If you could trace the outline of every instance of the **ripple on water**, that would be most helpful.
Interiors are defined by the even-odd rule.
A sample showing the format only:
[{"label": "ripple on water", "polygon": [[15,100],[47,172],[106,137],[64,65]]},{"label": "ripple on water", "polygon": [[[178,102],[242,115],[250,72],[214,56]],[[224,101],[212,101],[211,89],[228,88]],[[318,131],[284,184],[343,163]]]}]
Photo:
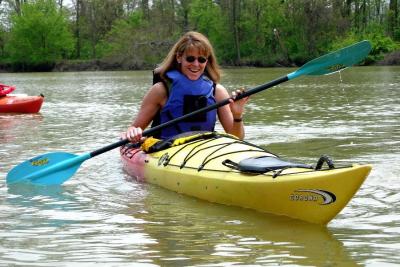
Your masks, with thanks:
[{"label": "ripple on water", "polygon": [[[248,141],[267,148],[281,156],[314,164],[321,154],[329,154],[337,164],[371,163],[374,169],[361,188],[347,206],[327,227],[323,228],[289,219],[211,203],[187,197],[149,185],[138,183],[122,171],[117,149],[84,162],[77,173],[61,187],[6,186],[4,178],[0,180],[0,265],[81,266],[225,266],[229,265],[344,266],[366,265],[379,266],[399,263],[400,211],[397,204],[400,200],[399,163],[399,100],[398,67],[389,71],[378,68],[351,68],[338,75],[319,77],[305,77],[251,97],[244,119]],[[0,177],[5,177],[11,167],[27,159],[47,152],[62,151],[76,154],[89,152],[116,141],[138,111],[151,79],[151,72],[87,72],[83,73],[40,73],[2,74],[3,81],[14,81],[21,92],[34,94],[38,87],[46,97],[41,114],[30,115],[0,115]],[[288,69],[246,69],[228,70],[224,78],[232,89],[247,85],[252,85],[276,78]]]}]

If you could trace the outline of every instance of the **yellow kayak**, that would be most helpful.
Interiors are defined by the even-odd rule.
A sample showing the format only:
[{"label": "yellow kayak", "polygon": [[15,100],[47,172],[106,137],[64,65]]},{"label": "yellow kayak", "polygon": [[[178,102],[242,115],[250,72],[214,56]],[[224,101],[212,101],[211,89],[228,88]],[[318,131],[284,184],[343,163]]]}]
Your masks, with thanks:
[{"label": "yellow kayak", "polygon": [[155,184],[173,191],[205,200],[217,203],[242,207],[273,214],[286,216],[317,224],[326,224],[336,216],[347,204],[359,189],[371,170],[371,165],[361,165],[355,164],[345,167],[335,167],[332,161],[327,157],[321,157],[316,166],[288,161],[284,160],[260,147],[225,134],[211,133],[196,133],[192,135],[179,136],[174,139],[156,142],[148,141],[140,147],[129,145],[122,147],[120,151],[124,170],[139,181]]}]

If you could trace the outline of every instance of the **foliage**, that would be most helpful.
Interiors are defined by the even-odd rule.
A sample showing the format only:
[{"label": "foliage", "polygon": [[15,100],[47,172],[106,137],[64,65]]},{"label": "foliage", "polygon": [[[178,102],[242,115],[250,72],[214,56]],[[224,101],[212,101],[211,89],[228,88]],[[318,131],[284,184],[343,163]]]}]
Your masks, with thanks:
[{"label": "foliage", "polygon": [[123,59],[128,58],[133,61],[137,61],[141,62],[143,61],[135,57],[135,55],[141,55],[135,53],[135,46],[138,42],[143,36],[142,32],[139,33],[141,27],[145,26],[142,12],[138,11],[139,12],[134,12],[126,19],[120,19],[115,21],[112,28],[98,46],[98,50],[102,56],[108,58],[109,61],[114,61],[121,62],[121,64],[126,64]]},{"label": "foliage", "polygon": [[226,49],[226,44],[227,32],[224,28],[223,20],[221,20],[222,14],[221,8],[211,0],[194,0],[190,6],[189,20],[192,26],[193,30],[201,32],[207,36],[214,45],[215,51],[219,58],[220,59],[226,59],[230,57],[226,53],[228,49]]},{"label": "foliage", "polygon": [[384,55],[397,49],[399,49],[399,45],[398,45],[389,37],[384,35],[384,30],[382,26],[377,24],[372,24],[362,33],[349,32],[349,34],[344,38],[339,39],[330,46],[331,50],[335,50],[352,44],[359,41],[364,40],[369,40],[372,45],[372,49],[369,55],[365,60],[365,64],[369,64],[383,59]]},{"label": "foliage", "polygon": [[349,0],[314,0],[310,1],[288,0],[89,0],[73,0],[67,16],[60,0],[7,0],[8,6],[3,13],[8,13],[14,8],[11,22],[7,21],[10,16],[2,14],[3,21],[0,25],[0,63],[11,62],[26,69],[38,66],[51,66],[61,59],[87,60],[91,62],[105,62],[112,66],[125,69],[152,68],[163,59],[168,51],[178,38],[186,31],[193,30],[201,32],[207,36],[213,45],[220,63],[224,65],[279,66],[300,65],[311,59],[333,50],[363,39],[371,40],[374,49],[366,62],[367,64],[378,61],[387,53],[399,48],[394,41],[400,41],[400,20],[399,15],[400,1],[396,0],[381,1]]},{"label": "foliage", "polygon": [[111,29],[113,24],[117,21],[124,15],[123,0],[97,0],[83,1],[81,0],[76,3],[79,4],[79,16],[80,48],[79,54],[81,58],[89,59],[91,58],[96,59],[102,56],[97,49],[98,46]]},{"label": "foliage", "polygon": [[69,56],[73,48],[73,38],[71,34],[68,30],[68,25],[66,15],[57,9],[54,1],[48,0],[39,0],[35,2],[27,2],[22,5],[21,10],[21,16],[15,13],[12,17],[12,27],[10,40],[7,44],[6,49],[9,53],[11,62],[23,69],[50,69],[56,62],[56,61]]},{"label": "foliage", "polygon": [[6,42],[7,37],[7,33],[2,25],[0,25],[0,59],[5,57],[5,45],[7,41]]},{"label": "foliage", "polygon": [[240,29],[240,39],[242,40],[240,46],[241,59],[245,64],[256,65],[271,65],[278,61],[287,61],[286,56],[287,54],[286,47],[280,38],[280,31],[282,24],[283,9],[280,1],[272,1],[268,2],[259,0],[248,1],[244,7],[249,12],[243,12],[239,25]]}]

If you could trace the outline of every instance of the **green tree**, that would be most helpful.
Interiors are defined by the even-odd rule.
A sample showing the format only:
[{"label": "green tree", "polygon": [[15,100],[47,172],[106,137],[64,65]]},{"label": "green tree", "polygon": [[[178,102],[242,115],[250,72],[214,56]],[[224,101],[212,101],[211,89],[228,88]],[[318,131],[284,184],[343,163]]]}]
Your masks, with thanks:
[{"label": "green tree", "polygon": [[75,35],[78,40],[76,45],[77,53],[81,58],[90,58],[94,59],[103,56],[97,52],[97,46],[112,28],[112,26],[116,20],[124,17],[124,0],[76,0],[76,24]]},{"label": "green tree", "polygon": [[[143,13],[140,11],[136,11],[131,13],[127,19],[122,19],[115,21],[111,30],[105,37],[104,41],[101,42],[98,47],[106,60],[111,64],[120,64],[126,68],[131,69],[144,64],[144,57],[145,53],[141,45],[143,42],[147,43],[145,31],[143,30],[146,26],[143,17]],[[138,51],[142,51],[139,54]]]},{"label": "green tree", "polygon": [[398,1],[396,0],[390,0],[388,16],[388,31],[389,35],[395,39],[399,40],[399,38],[398,33],[400,28],[399,25],[399,17],[398,13],[399,13]]},{"label": "green tree", "polygon": [[58,60],[65,58],[70,54],[73,48],[73,39],[68,27],[66,15],[57,7],[55,2],[51,0],[39,0],[35,2],[28,2],[21,5],[21,15],[15,14],[12,17],[12,27],[10,40],[6,48],[10,55],[11,62],[19,69],[26,69],[47,70],[52,68]]},{"label": "green tree", "polygon": [[[60,58],[91,60],[102,63],[102,67],[132,69],[152,67],[160,62],[172,45],[184,32],[192,30],[201,32],[209,38],[214,47],[220,63],[224,65],[243,65],[266,66],[302,64],[345,43],[368,38],[374,43],[374,49],[369,62],[378,60],[391,51],[400,47],[393,40],[400,41],[399,0],[68,0],[0,0],[0,59],[5,67],[11,60],[22,67],[50,65]],[[67,26],[74,32],[75,45],[71,54],[71,38]],[[13,12],[12,24],[8,19]],[[68,18],[63,14],[70,11]]]},{"label": "green tree", "polygon": [[3,59],[5,55],[5,48],[6,38],[7,34],[3,26],[1,24],[0,27],[0,59]]},{"label": "green tree", "polygon": [[190,25],[190,29],[198,31],[206,35],[210,40],[214,47],[216,53],[218,57],[219,61],[225,62],[231,59],[233,47],[230,41],[230,37],[231,35],[227,28],[226,18],[223,15],[220,6],[211,0],[195,0],[190,4],[189,19]]},{"label": "green tree", "polygon": [[283,30],[284,22],[283,6],[280,0],[271,0],[267,1],[261,0],[247,0],[249,1],[244,1],[242,10],[241,19],[239,27],[241,30],[240,39],[241,47],[242,64],[259,65],[272,65],[276,62],[287,64],[289,60],[287,46],[285,43],[285,33]]}]

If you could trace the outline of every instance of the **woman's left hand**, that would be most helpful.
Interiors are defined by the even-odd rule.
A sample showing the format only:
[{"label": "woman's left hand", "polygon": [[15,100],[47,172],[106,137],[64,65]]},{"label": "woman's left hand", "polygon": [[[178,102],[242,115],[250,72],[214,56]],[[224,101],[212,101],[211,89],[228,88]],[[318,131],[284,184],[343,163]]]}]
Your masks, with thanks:
[{"label": "woman's left hand", "polygon": [[244,108],[249,99],[249,96],[243,98],[239,100],[235,101],[234,100],[236,97],[244,92],[244,88],[242,88],[232,92],[232,97],[230,101],[230,108],[234,119],[238,119],[242,118],[244,110]]}]

